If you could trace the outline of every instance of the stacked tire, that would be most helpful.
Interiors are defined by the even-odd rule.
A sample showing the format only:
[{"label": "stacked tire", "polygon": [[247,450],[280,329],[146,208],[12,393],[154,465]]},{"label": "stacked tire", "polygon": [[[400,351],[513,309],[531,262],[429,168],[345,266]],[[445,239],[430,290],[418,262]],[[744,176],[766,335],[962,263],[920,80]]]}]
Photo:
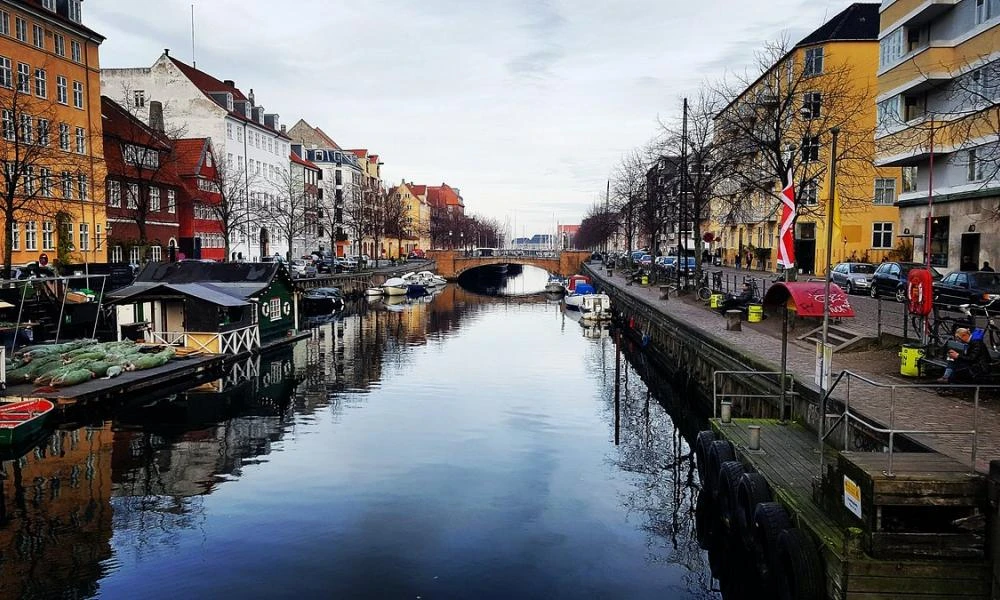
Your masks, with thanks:
[{"label": "stacked tire", "polygon": [[749,470],[737,460],[734,447],[729,441],[717,439],[713,431],[701,431],[693,444],[701,486],[696,509],[696,527],[699,545],[709,551],[709,563],[726,597],[759,597],[764,590],[768,597],[776,597],[782,600],[820,600],[824,598],[824,571],[817,547],[811,536],[802,530],[796,528],[784,507],[774,500],[770,486],[762,475]]}]

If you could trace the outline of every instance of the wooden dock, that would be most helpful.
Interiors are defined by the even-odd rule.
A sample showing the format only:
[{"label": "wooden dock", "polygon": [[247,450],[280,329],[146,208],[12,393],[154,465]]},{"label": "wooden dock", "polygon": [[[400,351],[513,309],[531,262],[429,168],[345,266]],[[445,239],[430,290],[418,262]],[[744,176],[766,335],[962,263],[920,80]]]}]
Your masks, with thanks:
[{"label": "wooden dock", "polygon": [[117,377],[109,379],[98,378],[73,386],[50,392],[37,392],[35,384],[20,384],[7,386],[6,396],[40,397],[52,400],[61,406],[98,401],[127,395],[140,395],[153,392],[165,392],[170,387],[180,382],[188,388],[210,378],[218,377],[227,361],[235,359],[227,355],[212,355],[199,357],[177,358],[160,367],[139,371],[124,372]]},{"label": "wooden dock", "polygon": [[[853,600],[890,600],[987,599],[991,597],[991,565],[984,557],[982,535],[947,527],[954,516],[965,510],[974,513],[984,497],[985,481],[981,475],[970,474],[967,466],[936,453],[895,453],[893,476],[884,474],[888,454],[877,452],[839,452],[826,446],[827,471],[821,479],[819,471],[820,459],[816,434],[797,424],[760,419],[735,419],[728,423],[712,420],[712,429],[722,438],[732,442],[738,459],[748,468],[760,473],[769,483],[775,500],[784,505],[796,527],[811,534],[817,545],[824,567],[827,598]],[[844,506],[844,474],[859,484],[862,499],[860,520]],[[749,450],[751,424],[760,427],[760,451]],[[907,519],[914,517],[927,531],[906,531]],[[935,507],[944,511],[944,521],[935,518]]]}]

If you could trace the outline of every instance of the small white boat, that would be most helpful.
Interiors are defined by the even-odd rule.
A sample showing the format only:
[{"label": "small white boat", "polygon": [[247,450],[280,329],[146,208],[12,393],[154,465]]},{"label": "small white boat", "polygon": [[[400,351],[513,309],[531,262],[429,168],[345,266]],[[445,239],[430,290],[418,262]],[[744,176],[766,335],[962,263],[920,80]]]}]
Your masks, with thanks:
[{"label": "small white boat", "polygon": [[380,287],[372,287],[374,288],[369,288],[365,290],[365,295],[369,297],[380,297],[384,295],[384,290]]},{"label": "small white boat", "polygon": [[403,278],[390,278],[381,286],[385,295],[392,296],[401,296],[406,295],[409,285]]},{"label": "small white boat", "polygon": [[544,290],[547,293],[556,294],[560,294],[565,293],[566,289],[565,284],[562,279],[555,277],[551,277],[545,285]]},{"label": "small white boat", "polygon": [[610,298],[607,294],[597,293],[591,285],[586,283],[579,283],[574,286],[574,292],[565,296],[563,301],[567,310],[579,311],[582,319],[589,321],[609,320],[611,316],[611,303]]},{"label": "small white boat", "polygon": [[420,278],[422,284],[427,287],[443,286],[447,284],[447,280],[439,275],[436,274],[429,271],[422,271],[416,274],[418,278]]}]

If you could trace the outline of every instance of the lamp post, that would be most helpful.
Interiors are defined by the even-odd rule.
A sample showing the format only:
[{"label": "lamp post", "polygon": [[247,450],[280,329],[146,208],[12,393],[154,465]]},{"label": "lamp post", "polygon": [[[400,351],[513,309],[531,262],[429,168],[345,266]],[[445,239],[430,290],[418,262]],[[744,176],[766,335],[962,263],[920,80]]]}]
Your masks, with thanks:
[{"label": "lamp post", "polygon": [[836,193],[837,157],[837,148],[840,129],[836,126],[831,129],[832,138],[831,151],[830,186],[827,207],[827,235],[826,244],[824,298],[822,334],[822,368],[820,372],[821,387],[825,392],[829,383],[827,374],[830,366],[827,362],[828,335],[830,316],[830,299],[833,228]]}]

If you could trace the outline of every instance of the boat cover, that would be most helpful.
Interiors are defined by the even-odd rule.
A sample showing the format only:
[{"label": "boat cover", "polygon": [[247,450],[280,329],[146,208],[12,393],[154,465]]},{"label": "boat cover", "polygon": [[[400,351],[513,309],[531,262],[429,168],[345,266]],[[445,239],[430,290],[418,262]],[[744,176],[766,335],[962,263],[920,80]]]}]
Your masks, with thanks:
[{"label": "boat cover", "polygon": [[592,285],[585,283],[577,283],[575,293],[579,295],[591,294],[595,294],[595,289]]}]

